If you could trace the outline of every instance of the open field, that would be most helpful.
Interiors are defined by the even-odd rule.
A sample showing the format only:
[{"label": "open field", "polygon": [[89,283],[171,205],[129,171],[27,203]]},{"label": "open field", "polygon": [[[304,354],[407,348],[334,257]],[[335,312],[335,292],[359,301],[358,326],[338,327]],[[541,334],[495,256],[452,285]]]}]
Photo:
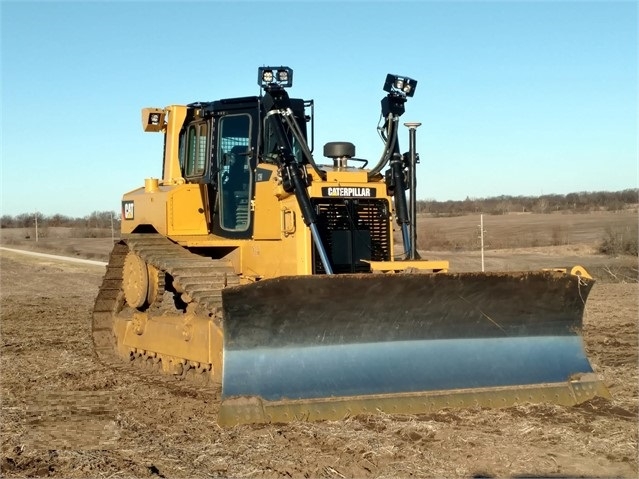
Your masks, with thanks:
[{"label": "open field", "polygon": [[[507,271],[562,267],[577,265],[583,266],[600,281],[637,281],[637,256],[618,255],[613,257],[597,253],[599,245],[612,234],[636,244],[639,233],[639,217],[636,211],[624,211],[619,213],[606,212],[583,214],[534,214],[484,215],[484,266],[486,271]],[[450,259],[452,271],[481,271],[480,226],[480,214],[455,217],[418,217],[418,244],[422,257],[430,259]]]},{"label": "open field", "polygon": [[[626,210],[619,212],[605,212],[581,214],[532,214],[484,215],[485,267],[486,271],[547,268],[579,264],[595,271],[599,279],[607,280],[611,273],[618,271],[630,278],[636,276],[637,260],[632,257],[613,257],[596,254],[598,245],[612,233],[635,239],[639,234],[639,217],[636,210]],[[479,233],[480,214],[456,217],[431,217],[423,215],[418,216],[418,246],[424,258],[450,259],[452,271],[481,271],[481,259]],[[35,228],[12,228],[0,230],[0,244],[11,247],[37,250],[106,261],[112,246],[111,230],[89,230],[90,238],[73,236],[76,230],[69,228],[50,228],[44,229],[45,235],[35,242]],[[402,241],[396,236],[396,245]]]},{"label": "open field", "polygon": [[[575,245],[597,245],[610,231],[621,232],[637,237],[639,216],[636,210],[624,210],[617,212],[596,212],[580,214],[561,213],[553,214],[541,214],[527,213],[500,215],[483,215],[485,248],[493,249]],[[453,250],[464,249],[479,249],[480,214],[454,217],[430,217],[426,215],[418,215],[418,238],[421,249],[449,249]]]},{"label": "open field", "polygon": [[[482,477],[499,476],[638,477],[638,460],[639,366],[637,257],[612,258],[593,253],[611,218],[588,218],[591,232],[580,214],[566,220],[566,234],[579,240],[568,244],[487,250],[486,269],[522,269],[581,264],[602,274],[587,303],[584,332],[586,350],[593,366],[611,390],[613,400],[596,399],[578,407],[528,405],[498,410],[445,411],[421,416],[360,416],[340,422],[235,427],[224,431],[215,424],[216,397],[192,393],[131,374],[118,374],[97,362],[91,350],[90,313],[104,269],[0,251],[1,349],[1,471],[3,477],[327,477]],[[36,243],[2,229],[2,245],[105,260],[111,246],[111,238],[43,238]],[[450,259],[455,270],[479,270],[479,251],[422,251],[422,256]],[[479,218],[426,218],[424,227],[466,236]],[[537,223],[528,231],[524,223],[509,223],[520,234],[541,234],[549,224]],[[498,231],[498,224],[484,216],[486,231]],[[632,227],[634,218],[628,217],[618,227]]]}]

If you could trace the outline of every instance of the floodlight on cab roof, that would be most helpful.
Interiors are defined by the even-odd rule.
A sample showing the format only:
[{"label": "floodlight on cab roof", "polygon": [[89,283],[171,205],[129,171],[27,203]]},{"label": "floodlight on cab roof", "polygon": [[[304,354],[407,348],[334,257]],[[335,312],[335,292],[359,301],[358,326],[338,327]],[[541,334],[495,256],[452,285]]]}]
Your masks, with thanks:
[{"label": "floodlight on cab roof", "polygon": [[277,85],[283,88],[291,87],[292,85],[293,70],[291,68],[283,66],[275,67],[266,67],[258,67],[258,84],[264,88],[270,86]]}]

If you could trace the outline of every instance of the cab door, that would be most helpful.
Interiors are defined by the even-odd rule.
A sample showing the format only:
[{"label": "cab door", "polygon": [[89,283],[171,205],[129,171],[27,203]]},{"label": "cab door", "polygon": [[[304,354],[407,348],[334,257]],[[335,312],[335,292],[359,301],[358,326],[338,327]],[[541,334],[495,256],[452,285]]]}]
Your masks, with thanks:
[{"label": "cab door", "polygon": [[253,112],[243,111],[227,111],[216,119],[216,132],[212,146],[212,161],[216,167],[212,169],[211,181],[217,185],[216,201],[212,224],[213,233],[227,238],[250,238],[252,234],[252,218],[251,203],[254,193],[255,143],[256,145],[257,127]]}]

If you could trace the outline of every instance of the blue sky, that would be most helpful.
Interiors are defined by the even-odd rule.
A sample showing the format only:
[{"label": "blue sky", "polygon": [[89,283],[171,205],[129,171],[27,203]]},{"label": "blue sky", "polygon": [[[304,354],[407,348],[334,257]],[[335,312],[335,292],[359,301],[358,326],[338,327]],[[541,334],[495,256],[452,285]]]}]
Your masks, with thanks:
[{"label": "blue sky", "polygon": [[[418,198],[438,200],[626,189],[638,187],[637,98],[637,2],[628,2],[480,2],[376,1],[308,2],[238,1],[180,2],[1,2],[2,121],[2,215],[29,212],[83,216],[95,211],[118,210],[122,193],[142,185],[145,177],[161,177],[162,136],[141,132],[140,108],[258,94],[257,66],[286,64],[295,70],[292,96],[315,100],[316,158],[321,159],[322,145],[329,141],[352,141],[359,156],[376,162],[383,148],[376,131],[386,73],[396,73],[418,79],[418,87],[401,120],[423,122],[416,139],[421,158],[418,174]],[[402,151],[408,150],[407,130],[400,131]]]}]

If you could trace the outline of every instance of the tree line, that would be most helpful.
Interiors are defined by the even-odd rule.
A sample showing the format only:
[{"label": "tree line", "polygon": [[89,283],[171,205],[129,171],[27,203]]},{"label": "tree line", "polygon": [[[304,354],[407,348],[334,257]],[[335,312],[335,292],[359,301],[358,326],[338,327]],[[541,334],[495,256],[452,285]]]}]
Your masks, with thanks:
[{"label": "tree line", "polygon": [[[417,200],[417,212],[437,216],[457,216],[480,213],[499,215],[518,212],[549,213],[558,212],[570,212],[585,213],[595,211],[619,211],[639,205],[639,188],[612,192],[606,191],[569,193],[565,195],[557,194],[550,194],[538,196],[510,196],[504,195],[486,198],[467,198],[463,200],[438,201],[434,200]],[[15,216],[5,215],[0,216],[0,228],[34,227],[36,216],[42,227],[67,227],[92,229],[119,228],[120,215],[114,211],[95,211],[85,217],[72,217],[62,214],[44,215],[40,213],[22,213]]]},{"label": "tree line", "polygon": [[550,194],[538,196],[510,196],[504,195],[486,198],[467,198],[463,200],[438,201],[434,200],[417,200],[417,212],[437,216],[459,216],[480,213],[498,215],[520,212],[539,213],[571,212],[580,213],[586,213],[596,211],[619,211],[633,207],[637,207],[639,203],[639,188],[611,192],[607,191],[587,192],[578,192],[566,194]]},{"label": "tree line", "polygon": [[26,213],[22,213],[15,216],[9,215],[4,215],[0,216],[0,228],[25,228],[34,227],[37,217],[38,225],[44,227],[65,227],[81,229],[111,229],[112,226],[118,230],[120,226],[120,215],[113,211],[95,211],[90,214],[83,217],[73,217],[61,214],[46,215],[36,212]]}]

